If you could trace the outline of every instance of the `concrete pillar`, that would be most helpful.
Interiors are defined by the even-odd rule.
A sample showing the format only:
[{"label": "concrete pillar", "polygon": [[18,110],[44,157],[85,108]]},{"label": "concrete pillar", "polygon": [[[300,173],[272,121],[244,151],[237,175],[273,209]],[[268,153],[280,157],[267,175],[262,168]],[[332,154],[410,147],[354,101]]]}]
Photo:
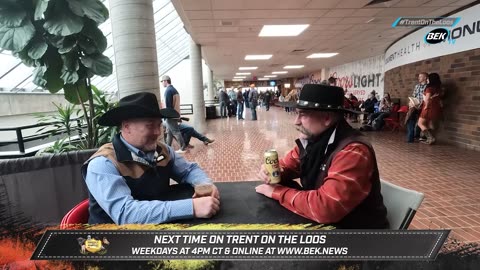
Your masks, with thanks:
[{"label": "concrete pillar", "polygon": [[160,93],[156,46],[152,0],[110,0],[110,14],[115,55],[115,64],[117,79],[119,98],[132,94],[140,92],[151,92],[156,94],[160,103]]},{"label": "concrete pillar", "polygon": [[205,108],[205,104],[203,90],[202,62],[201,47],[197,44],[190,38],[190,59],[191,65],[192,97],[193,111],[194,115],[192,124],[199,132],[204,133],[206,130]]},{"label": "concrete pillar", "polygon": [[322,68],[321,71],[321,80],[324,81],[322,80],[326,80],[328,79],[327,75],[328,76],[327,72],[325,68]]},{"label": "concrete pillar", "polygon": [[213,76],[213,72],[209,67],[208,74],[208,100],[214,100],[215,93],[214,88]]}]

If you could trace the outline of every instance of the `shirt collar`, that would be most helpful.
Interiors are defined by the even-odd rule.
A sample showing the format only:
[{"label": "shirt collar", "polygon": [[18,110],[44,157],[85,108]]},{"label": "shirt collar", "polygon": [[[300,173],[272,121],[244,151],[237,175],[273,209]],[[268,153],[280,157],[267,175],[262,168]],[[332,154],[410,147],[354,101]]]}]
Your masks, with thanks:
[{"label": "shirt collar", "polygon": [[134,153],[137,156],[147,160],[148,161],[152,162],[157,155],[157,151],[152,151],[146,152],[146,153],[139,149],[135,147],[126,141],[120,133],[120,140],[123,142],[130,152]]}]

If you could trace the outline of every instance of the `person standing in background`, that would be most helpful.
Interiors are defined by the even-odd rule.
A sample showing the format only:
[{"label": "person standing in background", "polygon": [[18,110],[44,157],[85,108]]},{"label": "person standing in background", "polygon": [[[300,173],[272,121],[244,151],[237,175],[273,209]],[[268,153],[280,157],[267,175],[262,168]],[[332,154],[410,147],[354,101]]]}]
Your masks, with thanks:
[{"label": "person standing in background", "polygon": [[228,95],[231,103],[229,106],[231,108],[231,112],[229,116],[236,116],[237,110],[237,96],[233,87],[228,91]]},{"label": "person standing in background", "polygon": [[[179,128],[179,124],[181,120],[178,118],[165,118],[165,124],[168,130],[167,134],[166,143],[171,147],[173,138],[174,135],[181,148],[175,152],[180,153],[186,153],[187,147],[184,141],[181,133]],[[162,86],[166,87],[164,97],[165,95],[165,102],[166,108],[170,108],[176,110],[180,116],[180,97],[178,92],[171,83],[171,78],[165,74],[161,79]]]},{"label": "person standing in background", "polygon": [[252,120],[255,121],[257,120],[256,106],[258,105],[258,93],[256,89],[254,84],[251,84],[250,87],[250,91],[248,96],[249,104],[250,102],[250,107],[252,114]]},{"label": "person standing in background", "polygon": [[237,119],[240,120],[244,120],[243,116],[244,104],[244,98],[243,96],[241,87],[238,87],[237,96]]},{"label": "person standing in background", "polygon": [[250,90],[248,87],[245,92],[243,94],[244,99],[245,103],[245,107],[248,108],[250,108],[249,96]]},{"label": "person standing in background", "polygon": [[219,93],[220,109],[221,117],[227,117],[227,107],[229,102],[229,98],[227,94],[223,88],[221,88]]},{"label": "person standing in background", "polygon": [[407,126],[407,142],[413,143],[415,138],[420,138],[420,129],[417,124],[419,118],[420,110],[420,106],[422,103],[425,89],[427,86],[427,80],[428,74],[425,72],[421,72],[418,76],[418,84],[415,85],[412,95],[414,101],[409,103],[410,111],[408,115]]},{"label": "person standing in background", "polygon": [[423,142],[430,145],[437,141],[433,133],[435,128],[434,126],[435,122],[441,118],[442,109],[441,108],[441,81],[438,73],[430,73],[428,76],[428,83],[425,89],[424,94],[423,101],[419,118],[418,125],[427,138],[427,140]]}]

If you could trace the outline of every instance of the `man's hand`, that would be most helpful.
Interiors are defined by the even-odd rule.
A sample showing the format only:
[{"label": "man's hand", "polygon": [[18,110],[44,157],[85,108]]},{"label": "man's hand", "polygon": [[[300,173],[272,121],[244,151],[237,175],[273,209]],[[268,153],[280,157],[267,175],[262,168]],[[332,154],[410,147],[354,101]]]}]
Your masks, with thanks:
[{"label": "man's hand", "polygon": [[211,184],[207,184],[203,185],[200,185],[195,187],[195,192],[193,196],[191,197],[196,198],[198,198],[207,196],[211,196],[219,200],[220,200],[220,197],[218,189],[215,185]]},{"label": "man's hand", "polygon": [[272,195],[274,190],[277,185],[275,185],[261,184],[255,188],[256,192],[265,195],[267,197],[272,198]]},{"label": "man's hand", "polygon": [[262,164],[260,169],[258,173],[257,172],[257,177],[266,184],[269,184],[270,180],[268,173],[268,172],[265,167],[265,164]]},{"label": "man's hand", "polygon": [[194,216],[197,218],[209,218],[216,214],[219,211],[220,207],[220,202],[217,198],[210,196],[207,197],[195,198],[194,197],[193,202]]},{"label": "man's hand", "polygon": [[[262,164],[260,169],[258,173],[257,172],[257,177],[266,184],[270,184],[270,179],[268,171],[266,169],[265,164]],[[280,166],[280,174],[282,174],[283,170]]]}]

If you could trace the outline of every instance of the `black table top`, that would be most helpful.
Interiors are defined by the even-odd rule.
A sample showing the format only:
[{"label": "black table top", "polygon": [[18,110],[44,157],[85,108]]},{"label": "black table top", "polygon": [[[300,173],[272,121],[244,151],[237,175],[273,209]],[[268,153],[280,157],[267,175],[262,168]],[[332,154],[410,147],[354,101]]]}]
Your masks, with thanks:
[{"label": "black table top", "polygon": [[220,211],[213,217],[209,219],[203,219],[187,220],[186,222],[191,224],[202,223],[228,223],[251,224],[255,223],[260,224],[270,223],[291,224],[304,224],[306,223],[317,224],[313,221],[302,217],[288,210],[282,206],[276,201],[256,192],[255,187],[262,183],[253,181],[247,182],[220,182],[215,184],[219,190],[221,200]]}]

